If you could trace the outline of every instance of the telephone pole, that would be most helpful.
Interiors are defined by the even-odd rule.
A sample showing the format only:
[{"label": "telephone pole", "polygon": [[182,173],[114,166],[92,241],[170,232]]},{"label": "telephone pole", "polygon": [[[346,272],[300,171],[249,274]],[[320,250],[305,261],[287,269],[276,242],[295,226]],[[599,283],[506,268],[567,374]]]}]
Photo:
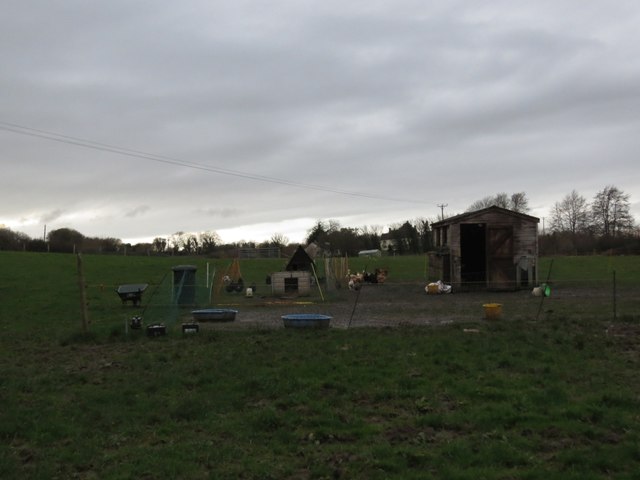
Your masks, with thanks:
[{"label": "telephone pole", "polygon": [[441,220],[444,220],[444,208],[448,206],[448,204],[439,204],[437,205],[441,210]]}]

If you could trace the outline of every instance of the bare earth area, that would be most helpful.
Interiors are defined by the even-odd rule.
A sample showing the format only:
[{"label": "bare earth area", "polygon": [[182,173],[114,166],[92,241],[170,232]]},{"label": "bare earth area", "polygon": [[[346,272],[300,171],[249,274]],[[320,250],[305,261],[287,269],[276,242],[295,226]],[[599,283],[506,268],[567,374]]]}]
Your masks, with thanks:
[{"label": "bare earth area", "polygon": [[201,323],[201,328],[210,329],[227,329],[252,327],[261,328],[282,328],[282,315],[303,313],[328,315],[332,317],[331,326],[335,328],[376,327],[384,327],[406,325],[441,325],[456,322],[471,322],[486,321],[483,305],[487,303],[500,303],[503,307],[503,319],[536,318],[539,309],[543,315],[548,316],[551,299],[542,300],[542,309],[540,298],[533,297],[530,291],[502,292],[474,292],[428,295],[420,285],[363,285],[359,291],[342,290],[337,292],[332,292],[330,302],[302,297],[290,298],[256,297],[252,299],[238,298],[237,302],[221,303],[215,307],[237,309],[238,313],[234,322],[211,323]]}]

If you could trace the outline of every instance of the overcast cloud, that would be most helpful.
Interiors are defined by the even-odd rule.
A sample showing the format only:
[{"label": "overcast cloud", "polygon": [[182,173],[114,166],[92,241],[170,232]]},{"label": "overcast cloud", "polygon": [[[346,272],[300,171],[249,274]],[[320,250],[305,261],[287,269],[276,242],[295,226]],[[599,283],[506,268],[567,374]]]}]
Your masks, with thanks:
[{"label": "overcast cloud", "polygon": [[0,80],[1,124],[0,223],[35,237],[56,228],[69,227],[88,235],[139,241],[178,232],[218,231],[224,241],[267,240],[276,232],[298,242],[318,219],[336,219],[344,226],[382,226],[417,218],[437,219],[442,204],[449,215],[463,212],[471,203],[488,195],[525,191],[534,216],[547,217],[551,207],[574,189],[588,199],[610,184],[631,195],[631,213],[640,216],[640,170],[636,157],[640,147],[640,3],[636,1],[387,1],[165,1],[7,0],[0,18]]}]

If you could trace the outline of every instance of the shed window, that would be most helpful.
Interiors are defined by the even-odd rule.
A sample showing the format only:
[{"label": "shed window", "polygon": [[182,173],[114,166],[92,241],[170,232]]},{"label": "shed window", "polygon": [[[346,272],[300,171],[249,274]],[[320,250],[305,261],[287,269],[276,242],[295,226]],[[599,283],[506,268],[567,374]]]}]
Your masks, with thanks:
[{"label": "shed window", "polygon": [[448,227],[444,227],[442,230],[442,245],[447,245],[448,243]]}]

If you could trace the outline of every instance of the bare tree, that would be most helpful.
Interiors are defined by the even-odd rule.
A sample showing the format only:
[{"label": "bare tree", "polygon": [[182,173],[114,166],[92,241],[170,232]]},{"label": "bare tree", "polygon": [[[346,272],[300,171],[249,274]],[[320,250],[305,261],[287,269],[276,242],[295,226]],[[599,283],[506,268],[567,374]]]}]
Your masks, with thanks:
[{"label": "bare tree", "polygon": [[177,253],[181,251],[184,247],[186,236],[185,232],[179,231],[172,234],[169,238],[169,248],[174,252],[172,253]]},{"label": "bare tree", "polygon": [[419,239],[422,252],[427,252],[432,249],[433,245],[432,232],[430,226],[430,221],[425,218],[417,218],[414,223],[416,228],[418,232]]},{"label": "bare tree", "polygon": [[529,202],[527,196],[525,192],[519,192],[511,194],[510,205],[510,209],[517,212],[521,213],[525,213],[529,211]]},{"label": "bare tree", "polygon": [[318,220],[314,226],[307,232],[307,236],[305,241],[307,244],[316,243],[320,245],[324,248],[324,244],[329,241],[329,236],[340,231],[340,223],[336,220],[332,220],[326,221],[322,220]]},{"label": "bare tree", "polygon": [[360,228],[358,233],[361,240],[363,249],[367,250],[378,249],[380,248],[380,241],[383,229],[383,227],[379,225],[373,225],[371,226],[364,226]]},{"label": "bare tree", "polygon": [[152,247],[154,251],[158,253],[164,253],[167,247],[167,239],[160,237],[155,237],[152,243]]},{"label": "bare tree", "polygon": [[183,249],[186,254],[198,254],[198,248],[199,244],[198,239],[196,235],[192,233],[189,233],[184,235]]},{"label": "bare tree", "polygon": [[503,192],[496,194],[494,198],[494,205],[495,205],[502,208],[509,209],[510,207],[510,198],[508,194]]},{"label": "bare tree", "polygon": [[368,235],[380,237],[383,231],[383,227],[380,225],[368,225],[370,226],[366,226],[362,227],[362,234],[364,235]]},{"label": "bare tree", "polygon": [[495,204],[495,197],[493,196],[487,196],[477,201],[476,201],[470,205],[467,209],[467,213],[468,212],[474,211],[489,207]]},{"label": "bare tree", "polygon": [[289,243],[289,239],[287,237],[280,233],[275,233],[271,236],[269,244],[275,247],[284,248]]},{"label": "bare tree", "polygon": [[575,190],[564,197],[561,202],[556,202],[551,213],[551,230],[557,232],[569,232],[574,235],[586,231],[589,225],[589,207],[586,199]]},{"label": "bare tree", "polygon": [[519,192],[515,193],[510,196],[506,193],[502,192],[492,196],[487,196],[473,203],[467,208],[467,212],[474,211],[493,206],[497,206],[503,208],[512,210],[521,213],[526,213],[529,209],[527,196],[525,192]]},{"label": "bare tree", "polygon": [[633,229],[634,223],[633,218],[630,213],[629,200],[630,196],[611,184],[599,192],[595,196],[591,206],[593,224],[597,232],[605,236],[610,236],[614,237],[621,232],[627,232]]},{"label": "bare tree", "polygon": [[338,220],[330,219],[328,222],[328,228],[327,230],[329,234],[334,233],[340,231],[342,227],[341,226]]},{"label": "bare tree", "polygon": [[211,253],[215,250],[216,246],[220,245],[221,240],[218,234],[214,231],[206,231],[199,234],[199,239],[202,252],[206,254]]}]

